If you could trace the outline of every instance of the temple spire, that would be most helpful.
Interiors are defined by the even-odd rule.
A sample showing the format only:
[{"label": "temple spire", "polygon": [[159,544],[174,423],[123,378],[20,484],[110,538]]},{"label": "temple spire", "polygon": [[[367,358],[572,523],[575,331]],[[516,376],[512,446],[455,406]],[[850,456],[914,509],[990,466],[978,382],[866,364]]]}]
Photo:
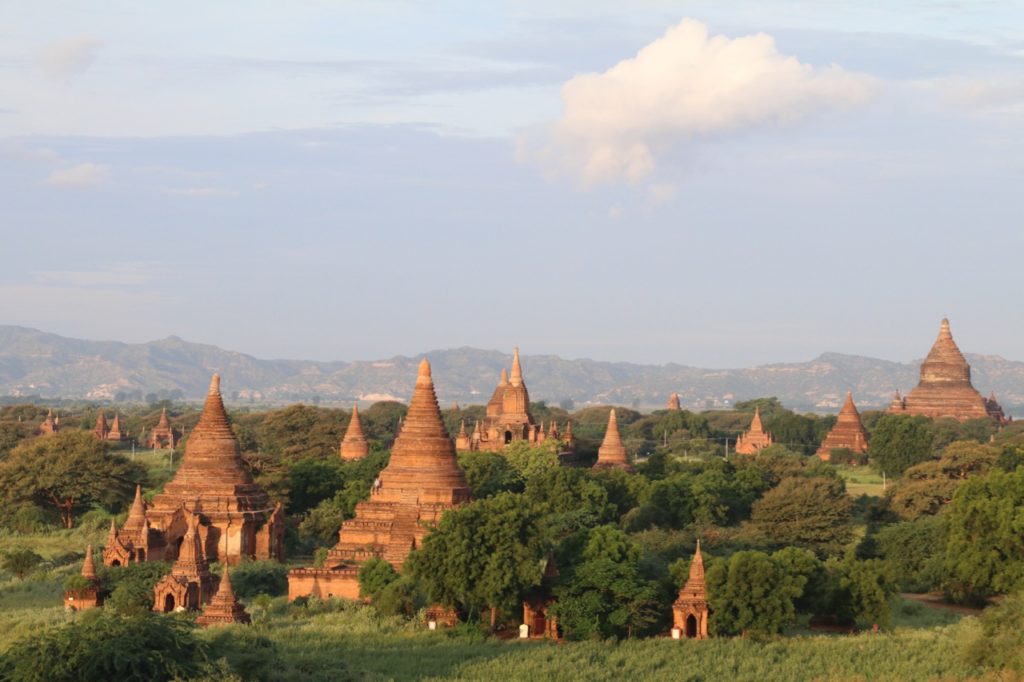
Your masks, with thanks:
[{"label": "temple spire", "polygon": [[347,460],[358,459],[367,455],[369,451],[369,447],[368,440],[364,434],[358,410],[358,405],[354,404],[350,420],[344,437],[341,444],[340,451],[342,459]]},{"label": "temple spire", "polygon": [[517,387],[523,384],[523,378],[518,347],[515,346],[512,364],[511,375],[509,381],[510,384]]},{"label": "temple spire", "polygon": [[82,577],[92,580],[96,580],[97,576],[93,556],[92,544],[88,544],[86,553],[81,573]]},{"label": "temple spire", "polygon": [[602,467],[609,467],[630,468],[628,456],[620,434],[617,419],[616,411],[613,407],[609,413],[607,428],[601,445],[598,451],[598,459],[595,466]]}]

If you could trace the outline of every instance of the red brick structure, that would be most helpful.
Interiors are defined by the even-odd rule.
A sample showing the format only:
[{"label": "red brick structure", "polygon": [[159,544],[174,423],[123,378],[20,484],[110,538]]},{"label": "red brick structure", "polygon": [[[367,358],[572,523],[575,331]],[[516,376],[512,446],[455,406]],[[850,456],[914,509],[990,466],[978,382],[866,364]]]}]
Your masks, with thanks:
[{"label": "red brick structure", "polygon": [[425,358],[420,365],[416,384],[405,421],[392,449],[390,461],[373,485],[369,500],[357,504],[354,518],[344,522],[340,530],[338,544],[329,552],[323,568],[292,569],[289,573],[289,599],[310,595],[359,599],[358,570],[361,564],[371,558],[382,558],[399,570],[410,551],[417,547],[446,511],[469,500],[469,489],[456,458],[454,445],[445,428],[437,401],[429,363]]},{"label": "red brick structure", "polygon": [[154,587],[154,611],[168,613],[179,610],[197,610],[212,599],[215,589],[215,579],[209,571],[199,530],[198,515],[190,515],[187,524],[187,528],[170,574],[163,577]]},{"label": "red brick structure", "polygon": [[109,428],[104,412],[101,411],[98,416],[94,428],[94,435],[100,440],[106,440]]},{"label": "red brick structure", "polygon": [[241,624],[251,624],[251,618],[244,608],[234,595],[229,576],[229,569],[225,565],[217,592],[210,601],[203,609],[202,614],[197,617],[196,624],[205,627],[225,625],[236,623]]},{"label": "red brick structure", "polygon": [[679,411],[681,410],[680,398],[677,392],[673,392],[670,396],[666,404],[666,410]]},{"label": "red brick structure", "polygon": [[344,437],[340,446],[340,455],[342,460],[349,460],[358,459],[366,456],[369,451],[369,444],[362,427],[358,411],[358,405],[354,404],[350,420]]},{"label": "red brick structure", "polygon": [[48,409],[48,414],[44,421],[39,425],[38,430],[41,435],[52,435],[60,431],[60,427],[59,416],[55,416],[52,409]]},{"label": "red brick structure", "polygon": [[772,435],[764,429],[759,410],[759,408],[755,408],[755,413],[750,428],[737,439],[735,450],[736,454],[752,455],[756,454],[759,450],[772,445],[774,442]]},{"label": "red brick structure", "polygon": [[152,560],[163,560],[166,545],[161,534],[153,531],[146,516],[147,510],[141,495],[141,487],[137,485],[134,500],[123,528],[118,529],[115,520],[111,519],[111,526],[103,552],[103,564],[110,566],[124,566],[130,563]]},{"label": "red brick structure", "polygon": [[673,629],[678,630],[680,639],[708,639],[708,628],[709,606],[706,590],[704,566],[700,546],[700,542],[698,538],[695,554],[690,566],[688,579],[681,589],[677,598],[673,604]]},{"label": "red brick structure", "polygon": [[166,408],[163,408],[162,412],[157,424],[146,438],[145,443],[146,447],[154,449],[174,449],[178,444],[181,437],[181,433],[173,428],[170,423],[167,414]]},{"label": "red brick structure", "polygon": [[937,419],[948,418],[964,421],[975,419],[991,418],[1000,424],[1006,423],[1006,419],[993,394],[987,401],[971,384],[971,369],[952,337],[948,319],[942,319],[939,335],[921,366],[919,384],[904,398],[897,393],[887,412],[899,414],[921,415]]},{"label": "red brick structure", "polygon": [[106,435],[106,440],[111,441],[121,441],[126,440],[128,433],[122,430],[120,419],[119,412],[115,412],[115,416]]},{"label": "red brick structure", "polygon": [[852,392],[848,392],[844,403],[838,415],[836,423],[822,443],[816,454],[823,461],[829,461],[831,457],[831,450],[845,448],[859,454],[868,451],[868,437],[852,397]]},{"label": "red brick structure", "polygon": [[527,593],[523,602],[523,623],[529,627],[528,634],[530,638],[540,638],[558,640],[559,636],[557,618],[549,609],[557,602],[552,595],[552,588],[554,580],[560,575],[553,558],[549,556],[546,560],[541,584]]},{"label": "red brick structure", "polygon": [[621,438],[617,421],[616,411],[613,407],[609,413],[607,428],[601,445],[598,451],[598,458],[593,468],[620,468],[628,470],[632,470],[626,450]]},{"label": "red brick structure", "polygon": [[87,549],[81,573],[82,577],[90,584],[82,589],[65,591],[63,598],[65,609],[75,611],[85,610],[102,606],[104,596],[100,590],[100,584],[96,572],[93,557],[92,545],[90,544]]}]

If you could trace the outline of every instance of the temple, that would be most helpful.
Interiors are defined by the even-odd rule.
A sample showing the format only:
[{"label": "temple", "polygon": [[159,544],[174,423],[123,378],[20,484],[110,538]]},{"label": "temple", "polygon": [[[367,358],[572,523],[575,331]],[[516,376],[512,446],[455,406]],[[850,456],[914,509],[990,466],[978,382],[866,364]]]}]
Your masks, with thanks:
[{"label": "temple", "polygon": [[901,397],[898,393],[887,411],[891,413],[928,416],[935,419],[950,418],[960,421],[989,418],[1003,425],[1008,421],[993,394],[987,401],[971,384],[971,369],[951,335],[948,319],[942,319],[939,335],[921,366],[919,383],[907,396]]},{"label": "temple", "polygon": [[122,431],[119,412],[115,412],[115,416],[106,435],[106,440],[111,441],[122,441],[127,439],[127,431]]},{"label": "temple", "polygon": [[446,511],[469,500],[469,490],[464,475],[457,462],[454,445],[445,428],[437,401],[429,363],[425,358],[421,363],[407,416],[392,449],[390,461],[373,484],[369,499],[356,505],[355,516],[342,524],[337,545],[329,551],[323,568],[292,569],[289,573],[289,601],[305,595],[359,599],[358,569],[361,564],[370,558],[382,558],[399,570],[408,554],[422,543],[423,539]]},{"label": "temple", "polygon": [[677,598],[673,604],[673,637],[685,639],[708,639],[708,627],[709,605],[706,590],[704,565],[698,538],[695,554],[689,569],[689,577],[681,589]]},{"label": "temple", "polygon": [[149,434],[145,441],[146,447],[154,449],[174,449],[178,444],[182,435],[172,427],[169,421],[166,408],[163,408],[161,415],[157,424]]},{"label": "temple", "polygon": [[340,446],[340,456],[342,460],[349,460],[358,459],[366,456],[369,451],[369,443],[364,433],[358,411],[358,405],[354,404],[350,420],[344,437]]},{"label": "temple", "polygon": [[523,377],[519,349],[515,348],[510,372],[502,369],[498,384],[486,406],[485,416],[482,423],[477,423],[471,436],[466,436],[461,428],[456,443],[457,450],[466,450],[499,452],[513,442],[525,442],[535,446],[552,438],[561,441],[560,450],[566,450],[572,445],[563,439],[559,439],[557,426],[553,419],[547,429],[537,424],[529,409],[530,401],[528,391]]},{"label": "temple", "polygon": [[50,409],[45,419],[38,428],[39,433],[42,435],[53,435],[60,431],[60,425],[59,416],[55,416],[52,409]]},{"label": "temple", "polygon": [[831,450],[844,448],[859,454],[868,451],[868,440],[866,431],[852,397],[852,392],[847,392],[845,401],[838,415],[836,423],[827,435],[816,454],[823,461],[829,461],[831,457]]},{"label": "temple", "polygon": [[267,494],[254,481],[241,460],[238,442],[230,426],[220,393],[219,375],[214,374],[200,419],[187,443],[181,464],[172,479],[146,509],[139,492],[124,528],[119,531],[112,524],[113,548],[104,550],[104,562],[112,566],[114,561],[174,560],[178,557],[186,535],[193,524],[204,561],[237,564],[245,558],[283,560],[285,519],[281,504],[273,504]]},{"label": "temple", "polygon": [[106,419],[105,413],[102,410],[97,417],[93,432],[97,439],[102,440],[106,440],[109,430],[109,426]]},{"label": "temple", "polygon": [[196,624],[205,627],[234,624],[251,624],[251,618],[234,594],[230,580],[229,569],[225,566],[222,574],[217,592],[196,619]]},{"label": "temple", "polygon": [[187,530],[182,539],[175,562],[172,567],[170,574],[164,576],[154,587],[154,611],[168,613],[179,610],[197,610],[210,601],[213,595],[215,579],[209,571],[208,562],[205,556],[197,515],[191,515],[188,523]]},{"label": "temple", "polygon": [[736,444],[735,451],[738,454],[751,455],[755,454],[760,450],[773,444],[774,442],[772,435],[764,429],[761,417],[759,412],[759,408],[755,408],[755,413],[750,428],[738,437]]},{"label": "temple", "polygon": [[666,404],[666,410],[679,411],[681,410],[680,398],[677,392],[673,392],[670,396]]},{"label": "temple", "polygon": [[85,579],[87,585],[80,588],[65,591],[63,599],[66,610],[78,611],[102,606],[104,596],[100,589],[100,582],[97,576],[93,556],[92,544],[87,549],[80,576]]},{"label": "temple", "polygon": [[625,447],[622,441],[617,421],[616,411],[613,407],[609,413],[607,428],[601,445],[598,451],[598,458],[594,466],[596,468],[613,468],[632,469]]}]

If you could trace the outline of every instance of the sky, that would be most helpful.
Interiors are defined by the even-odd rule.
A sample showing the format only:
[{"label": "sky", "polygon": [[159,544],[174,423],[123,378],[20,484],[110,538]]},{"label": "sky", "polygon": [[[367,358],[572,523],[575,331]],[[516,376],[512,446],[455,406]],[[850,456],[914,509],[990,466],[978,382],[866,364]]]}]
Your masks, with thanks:
[{"label": "sky", "polygon": [[451,3],[305,1],[64,3],[47,0],[0,0],[0,321],[75,337],[141,342],[173,335],[267,358],[357,360],[465,346],[607,360],[729,367],[808,360],[825,351],[907,360],[923,357],[947,315],[962,350],[1024,360],[1024,309],[1018,302],[1024,226],[1024,1],[677,2]]}]

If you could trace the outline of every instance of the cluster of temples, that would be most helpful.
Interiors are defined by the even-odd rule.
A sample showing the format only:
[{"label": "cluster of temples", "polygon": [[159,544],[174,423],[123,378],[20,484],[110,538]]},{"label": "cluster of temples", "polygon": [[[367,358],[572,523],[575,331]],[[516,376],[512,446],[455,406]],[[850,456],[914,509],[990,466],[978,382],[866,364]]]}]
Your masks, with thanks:
[{"label": "cluster of temples", "polygon": [[775,443],[772,434],[765,429],[762,420],[758,407],[757,406],[749,429],[738,437],[735,448],[736,454],[753,455],[762,449],[770,446]]},{"label": "cluster of temples", "polygon": [[161,449],[175,449],[183,436],[182,432],[176,429],[171,425],[168,417],[166,408],[163,408],[157,424],[146,436],[144,441],[146,447],[156,450]]},{"label": "cluster of temples", "polygon": [[112,422],[108,423],[105,412],[101,411],[97,417],[93,433],[99,440],[118,441],[127,440],[128,436],[127,430],[122,429],[119,411],[115,413],[114,418]]}]

